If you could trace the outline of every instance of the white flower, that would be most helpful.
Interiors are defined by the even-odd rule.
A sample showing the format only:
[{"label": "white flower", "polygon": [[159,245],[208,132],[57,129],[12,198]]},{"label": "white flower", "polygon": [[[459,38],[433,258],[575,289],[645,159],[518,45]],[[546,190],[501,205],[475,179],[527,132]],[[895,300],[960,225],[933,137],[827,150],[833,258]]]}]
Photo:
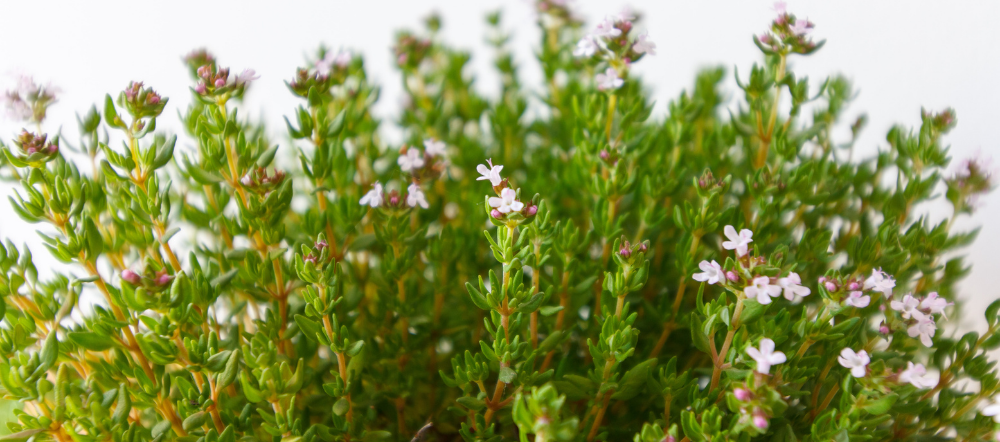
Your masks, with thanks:
[{"label": "white flower", "polygon": [[844,348],[841,352],[838,361],[842,366],[851,370],[852,377],[861,378],[865,376],[867,366],[870,362],[870,358],[865,350],[861,350],[856,353],[850,348]]},{"label": "white flower", "polygon": [[500,174],[504,166],[500,165],[493,166],[491,159],[487,159],[488,166],[481,164],[477,166],[477,170],[482,176],[476,179],[479,180],[489,180],[493,186],[498,186],[502,181]]},{"label": "white flower", "polygon": [[807,20],[797,19],[795,23],[791,27],[791,31],[796,35],[804,35],[811,31],[811,27],[809,22]]},{"label": "white flower", "polygon": [[492,197],[488,200],[490,206],[496,208],[499,212],[503,213],[518,212],[522,210],[524,206],[521,202],[516,200],[516,192],[512,189],[508,188],[504,188],[501,192],[500,198]]},{"label": "white flower", "polygon": [[908,361],[907,364],[907,368],[899,375],[898,380],[902,383],[909,383],[919,389],[925,389],[934,387],[937,383],[937,380],[927,375],[926,368],[921,364],[914,364]]},{"label": "white flower", "polygon": [[752,285],[744,288],[744,293],[750,298],[756,298],[758,303],[763,304],[768,304],[772,302],[770,298],[780,296],[782,291],[781,286],[770,284],[770,278],[766,276],[761,276],[752,280]]},{"label": "white flower", "polygon": [[605,72],[596,74],[595,81],[597,84],[597,89],[602,91],[607,90],[614,90],[620,88],[624,82],[620,77],[619,79],[617,72],[614,68],[608,67]]},{"label": "white flower", "polygon": [[938,314],[945,315],[944,309],[954,304],[939,296],[937,292],[932,292],[927,295],[927,297],[920,302],[920,308],[928,310],[933,314]]},{"label": "white flower", "polygon": [[873,270],[872,276],[871,276],[865,280],[863,288],[866,290],[872,289],[876,291],[881,292],[887,297],[892,297],[892,290],[895,286],[895,280],[889,275],[879,269]]},{"label": "white flower", "polygon": [[429,138],[424,141],[425,153],[430,156],[441,156],[445,155],[446,145],[444,142],[437,140],[433,138]]},{"label": "white flower", "polygon": [[993,417],[995,422],[1000,423],[1000,399],[994,399],[993,403],[983,408],[980,413],[985,416]]},{"label": "white flower", "polygon": [[807,296],[812,293],[810,289],[801,285],[801,279],[798,274],[794,272],[790,272],[787,277],[778,279],[778,283],[783,289],[783,295],[787,300],[792,301]]},{"label": "white flower", "polygon": [[928,316],[924,316],[926,317],[920,318],[918,322],[910,326],[907,330],[908,335],[912,338],[919,337],[920,341],[927,347],[932,347],[933,343],[932,339],[936,332],[936,325],[932,317]]},{"label": "white flower", "polygon": [[908,319],[913,318],[919,320],[923,319],[925,315],[919,310],[920,300],[917,299],[910,294],[908,294],[903,297],[902,301],[898,301],[894,300],[890,302],[890,307],[894,310],[899,311],[901,315],[904,319]]},{"label": "white flower", "polygon": [[635,52],[640,54],[644,53],[648,53],[650,55],[656,55],[656,46],[655,42],[648,40],[648,32],[644,32],[638,36],[636,41],[633,44],[632,48]]},{"label": "white flower", "polygon": [[342,68],[347,67],[351,61],[352,55],[349,51],[337,51],[339,52],[328,51],[322,60],[317,61],[315,66],[317,73],[323,76],[328,76],[334,66]]},{"label": "white flower", "polygon": [[724,272],[719,264],[714,260],[710,263],[706,260],[704,260],[699,263],[699,268],[704,272],[691,275],[694,280],[702,282],[707,282],[710,284],[715,284],[725,279],[726,277]]},{"label": "white flower", "polygon": [[736,250],[739,257],[745,256],[748,252],[748,244],[752,242],[753,231],[746,229],[742,229],[738,234],[733,226],[727,225],[724,229],[724,234],[729,240],[722,243],[725,250]]},{"label": "white flower", "polygon": [[425,162],[419,150],[410,148],[405,154],[400,156],[397,161],[402,171],[406,172],[423,167]]},{"label": "white flower", "polygon": [[580,40],[577,44],[572,54],[577,57],[589,57],[593,56],[596,52],[598,48],[591,35],[587,35]]},{"label": "white flower", "polygon": [[617,17],[618,20],[624,22],[628,22],[636,19],[636,15],[634,11],[630,6],[626,5],[627,6],[623,6]]},{"label": "white flower", "polygon": [[762,374],[769,374],[771,366],[783,363],[787,360],[784,353],[779,351],[774,351],[775,347],[774,341],[768,338],[764,338],[760,341],[759,348],[749,347],[745,350],[749,356],[755,360],[757,364],[756,371]]},{"label": "white flower", "polygon": [[870,296],[865,295],[860,291],[852,291],[845,300],[844,304],[858,308],[862,308],[867,307],[870,303]]},{"label": "white flower", "polygon": [[778,13],[780,15],[786,14],[786,10],[787,6],[785,1],[779,1],[774,3],[773,7],[774,11]]},{"label": "white flower", "polygon": [[361,198],[360,203],[362,205],[368,205],[373,208],[377,208],[382,204],[383,200],[383,188],[380,183],[376,182],[371,190]]},{"label": "white flower", "polygon": [[429,208],[429,205],[423,192],[419,185],[415,183],[411,183],[407,189],[408,194],[406,200],[407,205],[411,207],[411,208],[419,206],[425,209]]},{"label": "white flower", "polygon": [[236,85],[240,85],[244,84],[248,85],[252,81],[260,78],[253,69],[244,69],[240,74],[235,77],[235,81]]},{"label": "white flower", "polygon": [[610,17],[605,17],[603,21],[599,23],[593,33],[593,35],[600,37],[607,37],[612,38],[620,36],[622,32],[621,30],[615,27],[614,20]]}]

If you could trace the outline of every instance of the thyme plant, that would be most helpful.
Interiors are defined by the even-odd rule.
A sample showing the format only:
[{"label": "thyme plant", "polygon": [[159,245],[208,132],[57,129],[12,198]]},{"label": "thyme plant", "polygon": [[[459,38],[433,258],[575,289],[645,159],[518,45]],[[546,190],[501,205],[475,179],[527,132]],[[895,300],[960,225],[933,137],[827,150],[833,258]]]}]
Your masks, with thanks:
[{"label": "thyme plant", "polygon": [[[37,227],[47,251],[72,270],[39,274],[31,251],[7,240],[0,249],[0,393],[9,409],[0,440],[155,442],[458,440],[612,441],[981,440],[997,437],[1000,383],[988,351],[1000,347],[1000,301],[984,311],[988,329],[957,336],[945,326],[959,317],[957,284],[970,268],[956,253],[976,236],[953,227],[995,183],[983,161],[967,160],[952,168],[944,137],[956,122],[955,111],[921,112],[919,128],[893,127],[873,157],[853,152],[866,118],[845,121],[845,110],[856,91],[840,75],[812,82],[794,72],[794,61],[818,53],[812,23],[776,7],[777,17],[754,40],[762,62],[736,70],[706,69],[656,117],[644,83],[629,70],[658,50],[635,13],[626,11],[587,27],[562,0],[537,0],[540,40],[532,69],[542,68],[544,85],[523,85],[498,12],[487,17],[501,89],[496,99],[478,94],[466,67],[472,55],[441,42],[439,17],[430,17],[424,30],[398,32],[393,53],[406,90],[398,120],[385,124],[371,109],[380,96],[359,54],[322,48],[284,82],[301,105],[286,112],[286,127],[278,131],[248,117],[241,98],[260,80],[253,70],[232,71],[203,49],[186,57],[191,103],[177,112],[165,96],[138,81],[79,116],[76,142],[45,118],[57,92],[26,79],[5,95],[7,108],[26,128],[2,147],[3,178],[17,184],[9,210]],[[941,195],[953,209],[940,223],[913,209]],[[735,76],[741,92],[727,112],[721,81]],[[396,146],[380,137],[382,124],[398,125],[406,141]],[[156,125],[178,112],[183,133],[169,134]]]}]

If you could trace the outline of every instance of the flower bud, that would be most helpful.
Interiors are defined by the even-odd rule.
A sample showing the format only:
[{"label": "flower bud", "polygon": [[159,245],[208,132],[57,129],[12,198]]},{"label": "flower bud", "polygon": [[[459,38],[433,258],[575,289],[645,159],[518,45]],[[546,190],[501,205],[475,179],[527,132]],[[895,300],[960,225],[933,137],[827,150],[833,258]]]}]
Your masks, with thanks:
[{"label": "flower bud", "polygon": [[599,154],[599,156],[603,161],[607,161],[610,159],[610,155],[608,151],[606,149],[602,149]]},{"label": "flower bud", "polygon": [[205,94],[207,91],[207,87],[204,82],[200,82],[195,86],[195,91],[199,94]]},{"label": "flower bud", "polygon": [[879,329],[879,333],[883,335],[888,335],[890,332],[890,330],[888,326],[883,323],[883,324],[880,325]]},{"label": "flower bud", "polygon": [[319,250],[323,250],[324,248],[328,247],[328,243],[324,240],[321,239],[315,242],[315,248]]},{"label": "flower bud", "polygon": [[726,276],[728,280],[732,282],[736,282],[738,280],[738,276],[736,272],[735,272],[731,270],[726,272]]},{"label": "flower bud", "polygon": [[752,398],[752,394],[747,390],[743,388],[736,388],[734,391],[734,396],[739,400],[743,402],[747,402]]},{"label": "flower bud", "polygon": [[313,263],[311,264],[316,264],[318,261],[317,257],[315,256],[311,253],[310,253],[303,257],[303,261]]},{"label": "flower bud", "polygon": [[856,291],[860,289],[860,285],[856,282],[851,282],[848,286],[848,290],[852,291]]},{"label": "flower bud", "polygon": [[224,78],[217,78],[214,83],[215,87],[218,88],[224,87],[226,83]]},{"label": "flower bud", "polygon": [[764,415],[760,414],[755,414],[753,417],[753,425],[759,429],[764,430],[768,428],[769,424],[767,419]]},{"label": "flower bud", "polygon": [[531,205],[526,208],[525,214],[527,217],[531,217],[536,215],[538,210],[538,206],[536,205]]},{"label": "flower bud", "polygon": [[121,272],[121,279],[133,285],[137,285],[141,282],[141,277],[136,273],[129,269],[126,269]]},{"label": "flower bud", "polygon": [[830,292],[835,292],[837,289],[837,285],[832,281],[827,281],[824,284],[825,289]]},{"label": "flower bud", "polygon": [[500,219],[504,216],[503,215],[498,209],[493,209],[490,213],[491,216],[495,219]]},{"label": "flower bud", "polygon": [[162,286],[168,284],[173,280],[174,276],[166,273],[166,271],[159,271],[154,281],[156,284]]},{"label": "flower bud", "polygon": [[643,253],[647,251],[648,250],[648,246],[646,242],[643,242],[639,244],[638,251]]}]

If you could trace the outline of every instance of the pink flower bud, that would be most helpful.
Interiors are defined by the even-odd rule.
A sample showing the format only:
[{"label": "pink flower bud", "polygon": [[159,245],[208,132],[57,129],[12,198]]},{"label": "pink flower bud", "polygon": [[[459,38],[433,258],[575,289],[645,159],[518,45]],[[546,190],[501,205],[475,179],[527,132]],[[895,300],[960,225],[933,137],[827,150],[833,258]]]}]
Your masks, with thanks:
[{"label": "pink flower bud", "polygon": [[211,69],[209,65],[203,65],[197,69],[197,74],[199,77],[206,78],[211,74]]},{"label": "pink flower bud", "polygon": [[155,94],[150,94],[147,99],[147,103],[154,105],[159,103],[161,99],[159,95]]},{"label": "pink flower bud", "polygon": [[736,272],[732,271],[726,271],[726,276],[729,281],[734,282],[738,280],[738,276]]},{"label": "pink flower bud", "polygon": [[200,82],[195,86],[195,91],[199,94],[204,94],[207,92],[207,88],[204,82]]},{"label": "pink flower bud", "polygon": [[399,195],[394,192],[389,198],[389,205],[392,206],[398,206],[400,201],[400,199]]},{"label": "pink flower bud", "polygon": [[602,149],[599,154],[599,157],[604,161],[608,161],[609,157],[610,159],[610,155],[609,153],[606,149]]},{"label": "pink flower bud", "polygon": [[308,262],[315,264],[317,263],[317,257],[313,255],[310,253],[303,257],[303,261]]},{"label": "pink flower bud", "polygon": [[851,282],[848,286],[848,290],[852,291],[856,291],[860,289],[860,285],[856,282]]},{"label": "pink flower bud", "polygon": [[137,285],[141,281],[141,277],[130,269],[126,269],[121,272],[121,279],[133,285]]},{"label": "pink flower bud", "polygon": [[671,435],[667,435],[661,442],[676,442],[676,441],[675,437]]},{"label": "pink flower bud", "polygon": [[879,329],[879,333],[883,335],[888,335],[890,331],[889,327],[887,325],[883,324],[882,324]]},{"label": "pink flower bud", "polygon": [[527,217],[531,217],[536,215],[538,210],[538,206],[536,205],[530,205],[532,206],[528,206],[525,213]]},{"label": "pink flower bud", "polygon": [[225,83],[225,79],[221,78],[217,78],[214,83],[215,87],[219,88],[225,86],[226,82]]},{"label": "pink flower bud", "polygon": [[753,417],[753,423],[755,427],[762,430],[767,429],[769,424],[766,417],[758,414]]},{"label": "pink flower bud", "polygon": [[158,285],[164,285],[169,284],[173,279],[175,277],[164,272],[163,273],[158,275],[155,279],[154,282]]},{"label": "pink flower bud", "polygon": [[504,216],[503,215],[498,209],[493,209],[490,213],[491,216],[496,219],[500,219]]},{"label": "pink flower bud", "polygon": [[827,280],[828,279],[824,276],[822,276],[817,279],[818,284],[822,284],[826,282]]},{"label": "pink flower bud", "polygon": [[831,292],[835,292],[837,290],[837,286],[834,282],[830,281],[826,281],[824,285],[827,291]]},{"label": "pink flower bud", "polygon": [[315,248],[319,250],[323,250],[324,248],[328,247],[328,243],[324,240],[320,239],[322,240],[318,240],[315,244]]},{"label": "pink flower bud", "polygon": [[736,388],[734,391],[734,396],[739,400],[744,402],[748,401],[752,398],[752,394],[747,390],[743,388]]},{"label": "pink flower bud", "polygon": [[641,252],[646,252],[648,249],[646,242],[641,242],[638,249]]}]

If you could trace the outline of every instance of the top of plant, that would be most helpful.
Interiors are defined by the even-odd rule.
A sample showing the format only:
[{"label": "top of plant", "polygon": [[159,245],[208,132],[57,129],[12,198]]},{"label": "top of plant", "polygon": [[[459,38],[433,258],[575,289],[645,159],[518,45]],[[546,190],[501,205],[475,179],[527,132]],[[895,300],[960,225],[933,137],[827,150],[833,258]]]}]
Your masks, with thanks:
[{"label": "top of plant", "polygon": [[[180,113],[184,134],[166,134],[156,128],[170,100],[139,80],[78,118],[79,140],[70,144],[45,118],[59,91],[25,79],[4,98],[8,111],[27,126],[2,146],[0,177],[18,184],[10,206],[25,221],[37,224],[47,252],[73,269],[40,280],[30,251],[7,240],[0,248],[0,384],[3,441],[346,441],[413,440],[520,441],[985,440],[1000,434],[1000,383],[988,350],[1000,347],[1000,300],[985,310],[988,329],[953,337],[941,331],[958,313],[956,285],[970,267],[955,252],[972,242],[977,232],[956,232],[953,224],[996,184],[988,163],[973,158],[952,169],[944,136],[956,123],[955,111],[922,112],[920,128],[893,127],[876,156],[858,159],[853,148],[866,119],[842,120],[855,89],[843,76],[816,82],[795,75],[790,60],[815,55],[824,43],[811,36],[815,25],[786,11],[781,2],[767,32],[753,37],[764,59],[736,76],[742,94],[734,111],[722,110],[722,68],[705,70],[669,104],[664,118],[654,117],[645,86],[629,71],[658,49],[637,14],[628,10],[587,27],[564,1],[536,1],[542,38],[536,54],[545,84],[522,85],[498,12],[487,17],[503,91],[496,100],[477,95],[465,67],[471,56],[440,41],[440,17],[427,18],[425,30],[398,32],[393,52],[407,92],[397,124],[406,136],[403,145],[386,144],[371,108],[380,96],[359,54],[322,48],[284,82],[301,103],[286,116],[287,135],[274,142],[259,122],[244,117],[242,98],[260,79],[252,69],[232,70],[203,49],[187,55],[193,101]],[[954,211],[934,224],[914,208],[942,194]],[[835,140],[833,128],[848,124],[851,137]],[[527,116],[528,102],[537,99],[541,117]]]}]

